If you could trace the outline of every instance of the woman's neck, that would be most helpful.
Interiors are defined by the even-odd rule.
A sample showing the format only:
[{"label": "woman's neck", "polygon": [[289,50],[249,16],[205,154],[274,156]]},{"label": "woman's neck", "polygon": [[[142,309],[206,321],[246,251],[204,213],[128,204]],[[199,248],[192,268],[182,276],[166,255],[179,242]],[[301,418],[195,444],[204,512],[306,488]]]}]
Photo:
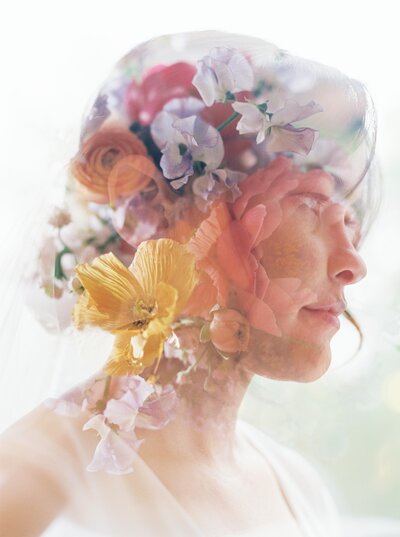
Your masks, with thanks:
[{"label": "woman's neck", "polygon": [[158,450],[162,446],[163,453],[183,460],[189,458],[212,464],[217,464],[222,461],[227,462],[233,459],[236,443],[236,425],[240,406],[252,376],[244,371],[236,364],[222,363],[210,371],[206,368],[199,368],[192,371],[178,388],[178,402],[176,410],[176,417],[163,429],[146,435],[146,451],[153,449]]}]

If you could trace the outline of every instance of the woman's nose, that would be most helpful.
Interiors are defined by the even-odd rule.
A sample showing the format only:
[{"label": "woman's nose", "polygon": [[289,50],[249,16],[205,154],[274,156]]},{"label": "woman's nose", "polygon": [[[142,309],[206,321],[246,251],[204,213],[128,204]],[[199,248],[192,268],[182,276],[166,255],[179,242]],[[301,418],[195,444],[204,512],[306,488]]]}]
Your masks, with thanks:
[{"label": "woman's nose", "polygon": [[332,253],[329,259],[328,266],[328,270],[329,274],[332,278],[340,280],[343,285],[353,284],[359,281],[365,277],[367,273],[366,264],[353,245],[347,240],[347,244],[338,245]]},{"label": "woman's nose", "polygon": [[353,244],[351,234],[346,226],[345,219],[345,208],[337,204],[336,209],[333,207],[326,221],[330,236],[330,243],[331,247],[328,262],[328,270],[330,277],[340,280],[344,285],[353,284],[359,281],[365,277],[367,273],[367,268],[363,259]]}]

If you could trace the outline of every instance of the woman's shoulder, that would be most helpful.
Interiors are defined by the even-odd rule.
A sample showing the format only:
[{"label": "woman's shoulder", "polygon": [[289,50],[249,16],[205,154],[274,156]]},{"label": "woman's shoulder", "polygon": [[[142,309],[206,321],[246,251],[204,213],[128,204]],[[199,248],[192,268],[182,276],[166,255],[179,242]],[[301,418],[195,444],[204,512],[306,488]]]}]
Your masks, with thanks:
[{"label": "woman's shoulder", "polygon": [[79,473],[79,459],[82,452],[81,433],[84,418],[83,414],[72,418],[55,413],[50,404],[45,400],[7,427],[0,435],[0,457],[7,466],[23,468],[44,474],[48,477],[63,483],[66,488],[75,484]]},{"label": "woman's shoulder", "polygon": [[287,494],[291,497],[293,506],[302,512],[308,513],[312,517],[318,517],[325,530],[331,529],[331,531],[325,531],[324,535],[339,535],[339,516],[336,504],[326,482],[313,464],[303,455],[293,448],[285,445],[259,429],[241,420],[238,427],[266,457],[275,471],[280,482]]}]

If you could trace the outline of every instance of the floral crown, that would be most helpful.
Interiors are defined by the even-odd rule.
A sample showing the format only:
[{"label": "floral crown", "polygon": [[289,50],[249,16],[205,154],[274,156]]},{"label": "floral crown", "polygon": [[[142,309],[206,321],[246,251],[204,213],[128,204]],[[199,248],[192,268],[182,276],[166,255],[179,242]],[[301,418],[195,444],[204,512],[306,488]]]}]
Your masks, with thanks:
[{"label": "floral crown", "polygon": [[[195,328],[197,343],[212,347],[225,366],[248,348],[251,328],[281,336],[273,311],[284,301],[300,301],[313,294],[292,281],[279,282],[269,278],[260,260],[258,245],[272,234],[281,220],[280,200],[301,184],[313,185],[331,167],[346,160],[346,153],[326,141],[318,146],[320,164],[315,167],[315,146],[319,137],[316,129],[300,123],[323,110],[314,99],[300,101],[287,85],[279,84],[278,71],[267,73],[253,66],[251,56],[236,48],[216,46],[195,64],[181,61],[167,65],[157,65],[146,70],[141,78],[127,74],[101,91],[83,125],[79,151],[71,161],[66,193],[66,207],[57,207],[49,220],[53,230],[42,246],[37,269],[33,277],[49,300],[65,301],[66,320],[62,324],[63,329],[72,320],[75,327],[96,326],[114,335],[113,349],[102,371],[80,388],[51,403],[59,412],[75,413],[84,408],[94,414],[83,428],[95,428],[103,438],[89,469],[124,473],[130,470],[133,455],[140,443],[133,433],[135,427],[159,428],[171,419],[176,398],[175,387],[197,366],[190,352],[196,344],[186,347],[178,333]],[[177,357],[183,362],[174,383],[163,384],[157,374],[161,358]],[[122,456],[115,458],[105,448],[112,441]]]}]

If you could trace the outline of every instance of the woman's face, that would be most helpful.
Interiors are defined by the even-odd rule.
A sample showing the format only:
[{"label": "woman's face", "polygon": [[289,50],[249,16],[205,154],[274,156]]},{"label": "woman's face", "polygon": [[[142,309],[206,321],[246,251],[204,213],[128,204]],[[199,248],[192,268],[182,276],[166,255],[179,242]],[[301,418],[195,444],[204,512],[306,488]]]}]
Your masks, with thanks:
[{"label": "woman's face", "polygon": [[[293,290],[290,306],[275,309],[274,314],[282,334],[281,338],[256,330],[251,339],[251,349],[243,358],[243,366],[255,373],[272,378],[285,380],[310,381],[317,379],[328,369],[331,359],[330,340],[340,327],[338,315],[345,310],[344,286],[356,283],[366,275],[366,267],[356,248],[358,237],[358,224],[352,215],[352,208],[345,202],[333,202],[328,182],[321,181],[318,187],[306,192],[300,187],[281,200],[282,220],[271,236],[260,245],[259,256],[270,281],[277,283],[288,293]],[[331,307],[332,313],[320,310]]]}]

